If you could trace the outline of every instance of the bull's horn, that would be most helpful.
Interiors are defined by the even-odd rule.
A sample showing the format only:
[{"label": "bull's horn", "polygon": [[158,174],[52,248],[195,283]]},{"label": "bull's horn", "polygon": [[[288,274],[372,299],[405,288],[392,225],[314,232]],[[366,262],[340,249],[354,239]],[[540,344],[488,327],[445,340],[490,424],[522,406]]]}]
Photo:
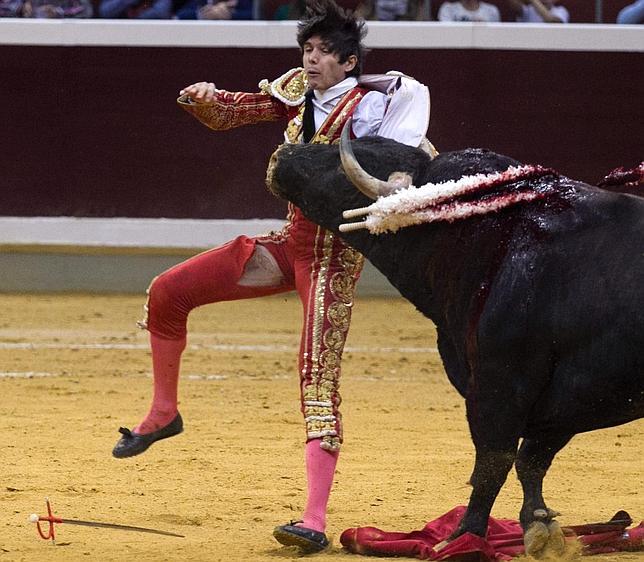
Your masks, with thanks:
[{"label": "bull's horn", "polygon": [[368,197],[374,200],[381,196],[386,196],[402,186],[398,183],[386,182],[378,179],[368,174],[358,163],[350,144],[350,135],[352,120],[350,117],[343,129],[340,141],[340,155],[344,171],[348,177],[357,188],[359,190]]}]

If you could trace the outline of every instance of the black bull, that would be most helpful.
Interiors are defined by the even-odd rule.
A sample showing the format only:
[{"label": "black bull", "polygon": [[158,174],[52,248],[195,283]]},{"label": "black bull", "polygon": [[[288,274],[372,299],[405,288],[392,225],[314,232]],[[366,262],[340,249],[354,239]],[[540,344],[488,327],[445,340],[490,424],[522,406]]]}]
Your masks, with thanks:
[{"label": "black bull", "polygon": [[[438,347],[449,380],[466,400],[467,418],[476,453],[469,507],[453,538],[468,531],[484,537],[492,505],[514,463],[525,495],[520,513],[529,552],[537,553],[549,540],[558,543],[560,532],[542,496],[542,481],[556,453],[564,447],[575,434],[626,423],[644,416],[644,198],[607,191],[552,174],[533,181],[544,197],[495,212],[453,222],[438,222],[408,227],[391,234],[374,235],[364,230],[339,234],[379,269],[399,292],[437,325]],[[266,183],[275,194],[296,204],[310,220],[338,233],[344,210],[367,206],[372,202],[355,188],[343,172],[337,145],[285,145],[273,155]],[[453,180],[462,176],[504,170],[517,161],[488,151],[470,150],[441,154],[431,162],[424,152],[385,139],[369,138],[351,142],[359,163],[370,174],[384,181],[394,170],[411,173],[414,186]]]}]

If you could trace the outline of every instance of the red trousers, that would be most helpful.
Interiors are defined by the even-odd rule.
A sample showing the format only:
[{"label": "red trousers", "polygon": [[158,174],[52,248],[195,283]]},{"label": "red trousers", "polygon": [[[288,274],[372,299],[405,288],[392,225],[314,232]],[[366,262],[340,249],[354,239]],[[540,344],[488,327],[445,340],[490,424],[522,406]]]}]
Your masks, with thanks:
[{"label": "red trousers", "polygon": [[[337,450],[342,440],[339,385],[341,357],[349,327],[355,285],[363,264],[363,257],[334,234],[306,220],[298,209],[292,207],[289,222],[281,232],[257,237],[241,236],[222,246],[206,251],[171,268],[154,279],[148,291],[147,318],[142,324],[152,333],[161,338],[175,340],[185,337],[188,313],[196,307],[216,302],[258,297],[296,290],[303,305],[303,324],[299,355],[302,407],[306,425],[307,440],[321,438],[323,448]],[[282,273],[282,281],[270,286],[245,286],[239,283],[258,243],[270,252]]]}]

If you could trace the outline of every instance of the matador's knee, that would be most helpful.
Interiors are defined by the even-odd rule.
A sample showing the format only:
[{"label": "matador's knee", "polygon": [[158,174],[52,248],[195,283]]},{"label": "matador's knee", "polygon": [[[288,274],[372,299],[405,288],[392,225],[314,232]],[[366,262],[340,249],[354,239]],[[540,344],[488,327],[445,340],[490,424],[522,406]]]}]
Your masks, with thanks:
[{"label": "matador's knee", "polygon": [[171,269],[154,278],[146,292],[148,296],[144,307],[144,318],[136,324],[141,328],[146,329],[156,335],[165,339],[181,339],[187,335],[187,317],[192,308],[186,297],[186,289]]}]

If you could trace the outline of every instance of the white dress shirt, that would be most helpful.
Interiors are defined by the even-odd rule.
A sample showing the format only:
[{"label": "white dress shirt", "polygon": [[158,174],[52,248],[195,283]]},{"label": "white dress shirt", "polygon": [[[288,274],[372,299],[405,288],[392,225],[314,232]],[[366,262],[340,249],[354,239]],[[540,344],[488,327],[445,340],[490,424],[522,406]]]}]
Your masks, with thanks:
[{"label": "white dress shirt", "polygon": [[[429,94],[427,88],[410,78],[394,74],[384,80],[388,85],[385,93],[374,89],[364,95],[353,114],[352,132],[357,137],[380,135],[413,146],[418,146],[425,136],[429,119]],[[354,77],[349,77],[323,92],[315,90],[312,100],[316,131],[320,128],[333,109],[347,92],[358,85],[358,80]]]}]

